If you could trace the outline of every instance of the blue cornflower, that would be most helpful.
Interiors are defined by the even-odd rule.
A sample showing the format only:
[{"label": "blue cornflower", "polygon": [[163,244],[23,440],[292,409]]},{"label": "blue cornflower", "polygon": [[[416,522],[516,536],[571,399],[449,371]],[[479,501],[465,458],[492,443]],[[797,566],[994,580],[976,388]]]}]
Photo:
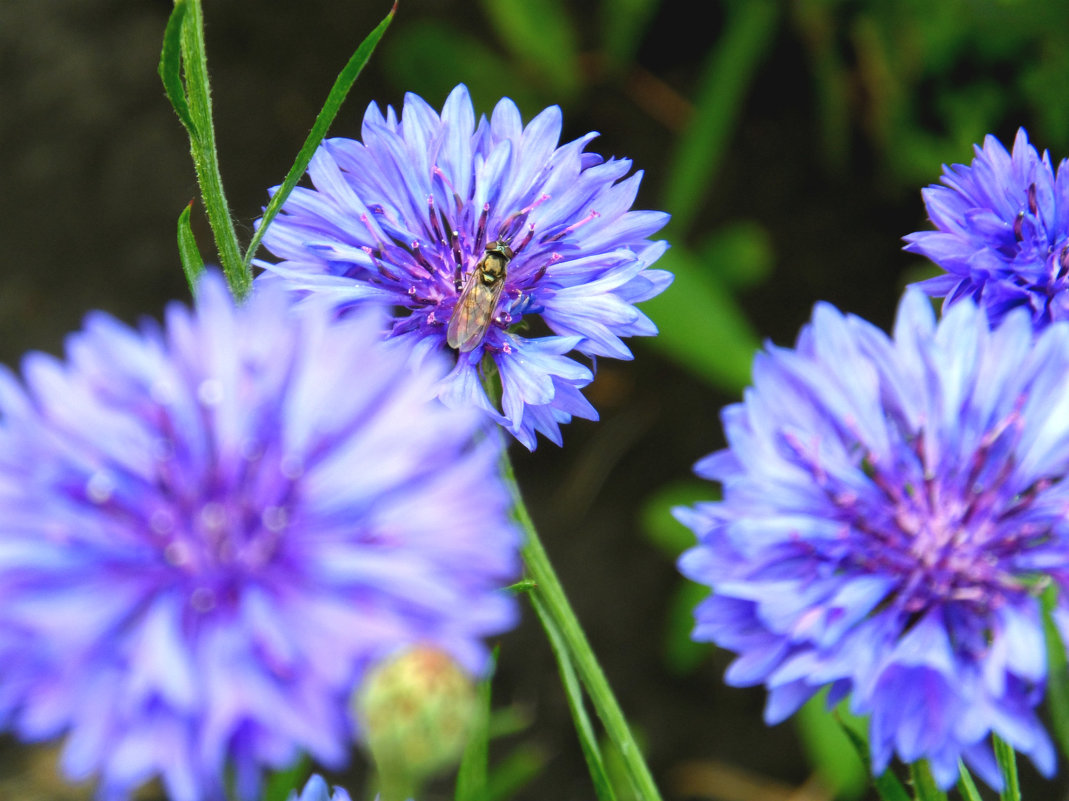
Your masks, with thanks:
[{"label": "blue cornflower", "polygon": [[292,791],[288,801],[351,801],[350,795],[344,788],[336,786],[332,795],[325,780],[320,775],[316,774],[311,776],[298,797],[296,791]]},{"label": "blue cornflower", "polygon": [[256,798],[262,768],[286,766],[302,751],[331,768],[346,762],[353,726],[346,711],[350,694],[369,667],[401,648],[419,643],[442,649],[473,673],[485,669],[487,654],[481,638],[514,624],[515,603],[498,589],[518,571],[518,534],[508,516],[509,496],[498,473],[499,444],[477,410],[451,410],[433,400],[434,374],[411,372],[382,337],[380,316],[361,313],[337,322],[333,311],[311,304],[293,307],[289,293],[263,284],[245,305],[236,308],[220,277],[210,273],[201,281],[195,311],[173,304],[162,327],[147,323],[138,332],[99,312],[67,341],[67,361],[32,353],[23,362],[24,383],[0,368],[0,721],[28,741],[67,735],[62,765],[72,779],[97,774],[103,799],[122,799],[152,775],[160,775],[171,801],[213,801],[224,798],[224,772],[232,768],[239,798]]},{"label": "blue cornflower", "polygon": [[1002,784],[988,738],[994,732],[1050,775],[1056,765],[1053,748],[1035,713],[1047,676],[1040,594],[1052,581],[1062,590],[1055,617],[1064,635],[1069,634],[1069,480],[1069,322],[1049,326],[1033,345],[1032,323],[1024,309],[1011,312],[991,331],[985,313],[968,300],[955,304],[938,324],[924,294],[911,289],[900,305],[893,339],[867,322],[820,303],[793,350],[768,345],[753,363],[754,386],[721,414],[729,446],[697,463],[697,474],[723,484],[722,500],[677,510],[677,516],[697,533],[698,545],[680,557],[681,572],[714,591],[696,610],[695,639],[708,640],[739,654],[725,675],[729,685],[767,685],[766,722],[780,722],[823,687],[830,687],[830,703],[850,694],[852,711],[869,717],[872,768],[880,774],[895,753],[906,762],[927,758],[940,787],[955,784],[960,756],[994,787]]},{"label": "blue cornflower", "polygon": [[1028,309],[1038,329],[1054,320],[1069,319],[1069,170],[1064,159],[1054,171],[1047,151],[1040,155],[1029,142],[1024,129],[1018,131],[1011,155],[995,137],[987,136],[971,165],[944,166],[943,185],[933,185],[922,191],[929,217],[938,230],[914,233],[905,237],[906,250],[924,255],[948,273],[917,284],[930,295],[945,298],[945,308],[963,298],[970,298],[986,308],[992,322],[997,322],[1011,309],[1022,306]]},{"label": "blue cornflower", "polygon": [[[465,86],[452,90],[440,115],[418,96],[406,95],[401,117],[372,103],[364,116],[361,141],[339,138],[324,141],[308,167],[314,189],[296,188],[263,239],[280,263],[256,262],[268,271],[260,278],[277,281],[302,294],[322,294],[340,308],[377,300],[394,306],[390,335],[405,341],[417,360],[434,351],[453,350],[456,366],[439,384],[439,397],[448,405],[478,406],[533,450],[538,431],[560,445],[560,425],[575,416],[596,420],[597,413],[579,391],[594,378],[590,369],[567,354],[632,358],[621,337],[656,334],[655,325],[633,305],[661,293],[673,279],[669,272],[647,268],[665,252],[666,242],[647,240],[668,221],[663,212],[631,210],[642,172],[626,177],[632,162],[584,152],[594,132],[558,147],[563,122],[559,107],[547,108],[525,126],[514,102],[501,99],[489,119],[477,118]],[[488,355],[501,380],[500,410],[482,386],[488,367]],[[521,337],[516,328],[540,319],[553,335]]]}]

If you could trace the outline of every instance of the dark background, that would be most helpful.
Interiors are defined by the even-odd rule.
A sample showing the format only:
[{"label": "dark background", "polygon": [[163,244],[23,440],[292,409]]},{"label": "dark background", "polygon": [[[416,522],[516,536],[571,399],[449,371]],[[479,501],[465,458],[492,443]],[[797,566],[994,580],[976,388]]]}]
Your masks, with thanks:
[{"label": "dark background", "polygon": [[[719,353],[750,348],[757,337],[788,344],[821,298],[887,327],[903,285],[927,268],[900,250],[902,235],[927,226],[918,189],[938,178],[941,163],[971,160],[971,145],[990,131],[1009,143],[1019,124],[1058,159],[1069,151],[1068,3],[1020,0],[717,2],[634,0],[609,2],[402,0],[395,21],[331,130],[357,138],[364,107],[372,100],[398,107],[409,89],[439,108],[450,87],[464,80],[484,113],[502,93],[516,98],[527,120],[547,104],[563,105],[566,141],[597,129],[591,151],[632,158],[646,176],[636,206],[665,209],[690,222],[666,230],[673,253],[700,266],[649,310],[666,331],[663,343],[635,342],[635,362],[601,361],[589,394],[603,419],[565,426],[563,449],[543,441],[533,455],[513,446],[521,486],[555,564],[668,799],[830,798],[835,778],[814,779],[813,732],[800,735],[792,722],[768,730],[761,722],[764,691],[726,688],[721,679],[728,655],[686,646],[687,606],[696,596],[673,569],[673,556],[687,541],[666,522],[664,497],[713,497],[713,486],[695,488],[688,471],[695,460],[722,444],[717,410],[739,396],[746,367],[718,365]],[[63,339],[90,309],[105,309],[130,322],[159,314],[167,300],[188,298],[175,247],[176,217],[197,192],[184,132],[164,96],[155,69],[170,4],[159,0],[5,0],[0,8],[0,361],[14,367],[27,349],[61,352]],[[240,238],[246,243],[270,186],[281,182],[340,66],[388,10],[387,2],[204,0],[220,162]],[[528,764],[533,775],[512,798],[573,801],[594,798],[548,648],[528,608],[522,628],[504,637],[494,705],[519,714],[527,727],[495,744],[495,764]],[[3,740],[0,799],[62,799],[86,794],[54,783],[46,757]],[[724,304],[699,314],[668,299],[689,292],[693,281]],[[690,151],[703,181],[686,192],[676,190]],[[340,777],[356,795],[366,786],[366,766],[357,756],[352,774]],[[203,253],[211,254],[210,235],[198,205],[193,216]],[[702,347],[714,366],[697,366],[681,342]],[[427,795],[448,798],[447,780]],[[750,7],[750,29],[733,27]]]}]

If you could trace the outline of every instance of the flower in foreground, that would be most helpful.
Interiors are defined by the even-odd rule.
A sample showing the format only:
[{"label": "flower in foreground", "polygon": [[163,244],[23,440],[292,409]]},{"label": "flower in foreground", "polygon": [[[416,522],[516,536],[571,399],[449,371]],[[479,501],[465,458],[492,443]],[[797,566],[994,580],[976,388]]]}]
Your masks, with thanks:
[{"label": "flower in foreground", "polygon": [[288,801],[351,801],[351,797],[345,789],[340,787],[335,787],[332,795],[330,789],[325,780],[319,774],[311,776],[298,797],[296,791],[292,792]]},{"label": "flower in foreground", "polygon": [[967,297],[984,306],[995,323],[1011,309],[1022,306],[1028,309],[1038,329],[1054,320],[1069,319],[1069,170],[1064,159],[1055,172],[1048,153],[1039,154],[1023,130],[1018,130],[1011,155],[995,137],[988,135],[970,165],[944,166],[943,185],[933,185],[922,191],[929,217],[937,230],[908,234],[906,250],[924,255],[948,273],[917,284],[928,294],[945,298],[945,307]]},{"label": "flower in foreground", "polygon": [[[263,239],[280,263],[256,262],[267,271],[259,280],[278,281],[303,295],[322,294],[340,308],[372,301],[390,303],[396,310],[389,329],[419,359],[430,352],[452,350],[457,365],[439,385],[439,396],[448,406],[471,405],[482,409],[533,450],[538,431],[560,445],[560,425],[575,416],[596,420],[596,412],[579,391],[593,379],[591,369],[567,355],[573,351],[592,357],[633,358],[621,337],[656,334],[655,325],[633,305],[661,293],[671,281],[670,273],[647,268],[665,252],[666,243],[647,239],[668,221],[664,212],[631,211],[642,173],[626,176],[632,164],[629,159],[609,159],[584,151],[594,132],[558,147],[563,122],[559,107],[547,108],[525,126],[514,102],[501,99],[489,119],[477,118],[465,86],[452,91],[440,115],[419,97],[408,93],[400,116],[371,104],[363,120],[362,141],[338,138],[325,141],[312,160],[308,172],[314,188],[296,188]],[[490,368],[485,356],[495,367],[501,383],[500,410],[482,385]],[[546,336],[519,335],[532,322],[536,333]]]},{"label": "flower in foreground", "polygon": [[382,338],[379,316],[354,315],[340,321],[318,305],[293,306],[287,292],[263,285],[245,305],[236,308],[219,276],[210,273],[199,286],[197,307],[169,306],[163,328],[148,323],[137,332],[98,312],[67,343],[67,361],[32,353],[23,362],[24,383],[0,369],[0,721],[30,741],[67,735],[62,766],[72,779],[98,774],[102,799],[123,798],[152,775],[160,775],[171,801],[215,801],[224,797],[224,772],[233,771],[239,798],[256,798],[262,769],[287,766],[303,751],[330,768],[346,762],[353,726],[346,711],[349,694],[372,665],[411,644],[439,647],[477,675],[489,659],[481,638],[514,624],[514,602],[497,589],[517,572],[518,534],[508,518],[508,496],[497,471],[500,445],[477,410],[450,410],[433,400],[434,375],[410,372]]},{"label": "flower in foreground", "polygon": [[780,722],[824,686],[832,704],[850,693],[852,711],[869,717],[873,771],[882,773],[895,753],[906,762],[927,758],[940,787],[956,782],[960,756],[995,788],[1002,784],[988,738],[994,732],[1050,775],[1056,762],[1052,746],[1035,713],[1047,676],[1040,594],[1053,580],[1062,592],[1055,616],[1063,634],[1069,634],[1069,517],[1069,324],[1051,325],[1034,342],[1031,321],[1023,309],[1011,313],[992,331],[983,311],[966,300],[954,305],[938,324],[924,294],[911,289],[900,305],[893,339],[865,321],[819,304],[793,350],[769,346],[754,360],[754,387],[721,414],[729,447],[698,462],[696,472],[723,485],[723,500],[676,510],[699,540],[680,560],[681,572],[714,591],[696,610],[695,639],[712,641],[738,655],[725,676],[730,685],[767,685],[766,722]]}]

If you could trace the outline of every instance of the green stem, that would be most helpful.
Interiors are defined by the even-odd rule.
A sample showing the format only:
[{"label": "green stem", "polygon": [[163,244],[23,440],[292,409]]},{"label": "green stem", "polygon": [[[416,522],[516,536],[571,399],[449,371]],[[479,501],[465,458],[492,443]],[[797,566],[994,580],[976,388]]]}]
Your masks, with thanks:
[{"label": "green stem", "polygon": [[909,768],[913,784],[916,801],[947,801],[947,795],[939,789],[933,777],[928,763],[924,760],[919,760],[910,764]]},{"label": "green stem", "polygon": [[251,288],[251,271],[243,265],[241,251],[224,191],[217,157],[203,29],[203,16],[200,0],[178,0],[187,3],[188,10],[183,21],[181,38],[186,90],[190,116],[196,130],[190,132],[191,152],[205,208],[216,242],[223,271],[233,294],[241,300]]},{"label": "green stem", "polygon": [[638,797],[642,801],[660,801],[660,795],[605,676],[565,595],[562,587],[544,549],[522,498],[507,451],[502,451],[502,471],[512,495],[515,515],[525,534],[524,559],[530,576],[537,585],[533,592],[541,603],[545,613],[555,625],[608,736],[619,751]]},{"label": "green stem", "polygon": [[1016,763],[1016,756],[1013,748],[1007,743],[996,735],[993,735],[994,749],[996,757],[1005,786],[1000,794],[1001,801],[1021,801],[1021,796]]}]

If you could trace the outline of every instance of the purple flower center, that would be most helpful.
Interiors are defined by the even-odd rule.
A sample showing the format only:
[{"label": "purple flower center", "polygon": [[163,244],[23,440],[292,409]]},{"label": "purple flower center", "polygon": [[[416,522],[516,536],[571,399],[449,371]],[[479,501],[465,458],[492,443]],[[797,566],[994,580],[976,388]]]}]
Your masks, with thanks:
[{"label": "purple flower center", "polygon": [[[813,454],[804,457],[809,469],[819,477],[832,504],[838,509],[837,518],[848,522],[851,528],[843,532],[844,543],[830,543],[824,556],[847,572],[897,576],[897,585],[884,604],[897,607],[911,617],[948,604],[964,604],[979,618],[1000,607],[1010,597],[1030,590],[1020,568],[1007,564],[1016,556],[1042,541],[1049,526],[1024,519],[1039,492],[1048,485],[1044,481],[1013,494],[1007,488],[1014,463],[997,455],[1014,452],[1021,421],[1016,411],[988,434],[984,443],[975,451],[967,469],[957,474],[943,466],[938,472],[926,468],[923,433],[910,438],[912,463],[883,469],[871,453],[861,461],[861,468],[871,483],[863,492],[842,488],[815,465]],[[791,446],[799,454],[797,439]]]},{"label": "purple flower center", "polygon": [[514,254],[507,265],[502,295],[490,323],[503,329],[520,321],[525,313],[537,313],[541,310],[535,299],[537,288],[550,266],[562,260],[569,250],[577,250],[565,240],[575,230],[600,216],[594,208],[576,222],[546,226],[542,231],[530,219],[532,211],[551,198],[547,193],[533,197],[518,211],[497,210],[488,201],[474,217],[474,209],[452,190],[440,168],[433,168],[441,196],[452,198],[447,204],[436,200],[436,195],[428,195],[421,230],[415,233],[393,220],[381,204],[368,205],[385,237],[380,236],[364,214],[361,219],[375,244],[361,247],[373,259],[375,270],[353,269],[346,274],[396,292],[399,284],[409,315],[393,321],[393,334],[401,334],[428,326],[445,326],[452,315],[463,287],[490,244],[498,241],[508,246]]}]

